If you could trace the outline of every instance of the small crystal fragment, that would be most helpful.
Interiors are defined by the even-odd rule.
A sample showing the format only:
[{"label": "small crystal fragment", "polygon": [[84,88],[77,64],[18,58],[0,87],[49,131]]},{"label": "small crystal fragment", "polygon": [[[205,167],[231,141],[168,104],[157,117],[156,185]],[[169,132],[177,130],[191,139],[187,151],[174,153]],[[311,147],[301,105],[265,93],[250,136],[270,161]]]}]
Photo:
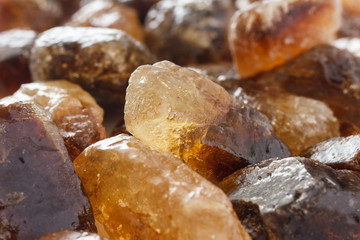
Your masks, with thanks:
[{"label": "small crystal fragment", "polygon": [[53,233],[49,233],[36,240],[107,240],[109,239],[99,236],[98,234],[86,232],[82,232],[66,230],[64,231]]},{"label": "small crystal fragment", "polygon": [[71,26],[96,27],[113,28],[122,30],[137,40],[143,42],[144,40],[144,35],[142,27],[137,14],[136,10],[133,9],[117,2],[105,1],[93,1],[81,7],[72,17],[69,22],[65,24]]},{"label": "small crystal fragment", "polygon": [[20,86],[23,83],[31,82],[31,78],[29,66],[30,50],[32,46],[36,36],[35,32],[31,30],[26,30],[15,29],[6,31],[0,33],[0,98],[13,94]]},{"label": "small crystal fragment", "polygon": [[154,151],[133,137],[122,134],[117,136],[100,141],[87,148],[74,162],[75,170],[82,181],[94,209],[96,219],[103,224],[110,238],[117,239],[216,239],[222,240],[227,239],[250,239],[233,212],[231,204],[224,193],[218,188],[194,172],[181,162],[169,154]]},{"label": "small crystal fragment", "polygon": [[141,20],[143,23],[148,12],[151,7],[152,6],[162,0],[116,0],[119,2],[127,5],[137,10],[139,14]]},{"label": "small crystal fragment", "polygon": [[83,193],[81,183],[74,171],[73,165],[69,158],[61,136],[56,126],[51,120],[49,113],[36,104],[20,102],[8,105],[0,105],[0,152],[1,156],[0,163],[0,239],[9,239],[28,240],[40,237],[46,233],[59,231],[65,229],[96,231],[92,209],[88,199]]},{"label": "small crystal fragment", "polygon": [[102,125],[103,117],[104,114],[102,108],[100,108],[92,97],[80,87],[77,85],[64,80],[59,80],[57,81],[38,83],[23,84],[19,90],[11,96],[0,100],[0,102],[7,102],[18,101],[35,102],[50,112],[52,119],[59,129],[64,141],[70,157],[73,160],[88,146],[106,137],[105,129]]},{"label": "small crystal fragment", "polygon": [[150,50],[156,54],[161,59],[169,60],[181,65],[196,63],[230,60],[230,53],[227,41],[227,27],[231,16],[233,12],[232,0],[224,0],[220,1],[216,0],[185,0],[162,0],[151,8],[147,16],[145,24],[146,40]]},{"label": "small crystal fragment", "polygon": [[231,20],[229,32],[229,38],[230,46],[239,74],[243,77],[248,77],[256,74],[260,72],[269,70],[281,65],[306,50],[320,43],[327,43],[334,39],[341,22],[341,4],[339,0],[310,0],[306,1],[300,0],[285,0],[281,1],[261,1],[253,3],[249,9],[237,11]]},{"label": "small crystal fragment", "polygon": [[78,84],[87,91],[102,105],[113,104],[122,105],[124,101],[128,79],[133,71],[139,66],[143,64],[152,63],[154,59],[150,52],[139,42],[133,39],[120,30],[115,29],[84,27],[56,27],[40,34],[35,43],[31,56],[31,71],[33,79],[37,81],[65,79]]},{"label": "small crystal fragment", "polygon": [[62,11],[60,6],[58,2],[54,0],[0,0],[0,32],[3,31],[15,28],[30,29],[40,32],[50,28],[58,24],[62,16]]},{"label": "small crystal fragment", "polygon": [[360,169],[360,135],[351,135],[353,136],[333,138],[323,142],[317,144],[307,149],[300,154],[301,156],[313,159],[330,166],[336,169],[347,169],[359,171]]},{"label": "small crystal fragment", "polygon": [[360,233],[359,224],[360,214],[358,210],[360,206],[360,178],[356,172],[336,170],[315,161],[309,159],[297,157],[278,160],[272,159],[242,169],[225,179],[220,186],[228,195],[242,223],[253,239],[358,239]]},{"label": "small crystal fragment", "polygon": [[215,183],[243,166],[273,157],[282,157],[291,156],[287,146],[273,135],[271,125],[266,117],[253,109],[237,107],[233,98],[221,87],[213,82],[206,76],[198,73],[187,68],[183,68],[167,61],[162,61],[151,66],[147,65],[139,67],[131,76],[127,90],[125,109],[125,123],[128,131],[143,142],[154,149],[170,153],[183,160],[194,170]]}]

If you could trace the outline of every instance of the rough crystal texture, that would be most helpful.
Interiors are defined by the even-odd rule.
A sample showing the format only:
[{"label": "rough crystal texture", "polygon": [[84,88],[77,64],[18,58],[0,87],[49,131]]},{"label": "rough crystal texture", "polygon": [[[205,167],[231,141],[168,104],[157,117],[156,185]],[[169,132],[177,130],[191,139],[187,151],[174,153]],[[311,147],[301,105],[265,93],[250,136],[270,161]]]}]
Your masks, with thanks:
[{"label": "rough crystal texture", "polygon": [[[248,80],[253,82],[259,89],[263,89],[269,92],[280,93],[285,92],[300,96],[308,97],[325,102],[330,108],[340,124],[341,135],[345,136],[353,134],[360,133],[360,113],[358,110],[360,107],[360,58],[356,57],[349,52],[327,45],[320,45],[307,51],[285,65],[274,70]],[[233,88],[240,84],[237,82],[233,82],[228,84],[227,88]]]},{"label": "rough crystal texture", "polygon": [[255,84],[239,83],[245,88],[238,87],[233,93],[234,97],[244,104],[252,107],[265,114],[270,120],[273,126],[276,136],[286,143],[294,155],[298,154],[303,150],[317,143],[331,138],[340,136],[340,128],[338,120],[334,116],[330,108],[324,103],[320,101],[295,95],[272,91],[267,91],[263,89]]},{"label": "rough crystal texture", "polygon": [[102,108],[100,108],[92,97],[80,87],[77,85],[64,80],[58,80],[58,81],[38,83],[23,84],[19,90],[11,96],[0,100],[0,102],[8,102],[19,101],[34,102],[40,105],[50,112],[52,119],[59,129],[64,141],[70,157],[73,160],[88,146],[106,137],[106,133],[102,123],[104,114]]},{"label": "rough crystal texture", "polygon": [[269,160],[242,169],[225,179],[220,186],[227,193],[245,228],[254,239],[358,239],[360,235],[359,223],[360,215],[358,210],[360,206],[360,178],[356,172],[336,170],[312,160],[298,157],[278,160]]},{"label": "rough crystal texture", "polygon": [[64,231],[53,233],[49,233],[37,239],[38,240],[109,240],[94,233],[82,232],[66,230]]},{"label": "rough crystal texture", "polygon": [[250,239],[233,212],[231,204],[224,193],[218,188],[194,172],[170,154],[154,151],[135,138],[123,134],[99,142],[87,148],[74,162],[76,172],[82,181],[94,209],[96,219],[103,224],[110,238],[127,240],[134,239],[211,239],[227,240]]},{"label": "rough crystal texture", "polygon": [[147,16],[145,24],[146,40],[149,47],[159,58],[169,60],[182,65],[193,63],[219,61],[226,59],[230,59],[230,53],[227,42],[227,29],[230,18],[233,12],[233,9],[231,0],[224,0],[220,1],[216,0],[163,0],[152,7]]},{"label": "rough crystal texture", "polygon": [[313,159],[330,166],[336,169],[347,169],[359,171],[360,169],[360,135],[354,135],[346,137],[333,138],[323,142],[317,144],[307,149],[300,154],[301,156]]},{"label": "rough crystal texture", "polygon": [[115,104],[120,105],[124,103],[125,93],[127,85],[128,79],[133,71],[140,65],[148,63],[152,63],[154,59],[150,52],[139,42],[129,37],[121,30],[103,28],[79,27],[56,27],[43,33],[38,37],[32,50],[31,59],[31,71],[33,79],[37,81],[60,79],[65,79],[76,83],[80,85],[87,91],[92,94],[99,104]]},{"label": "rough crystal texture", "polygon": [[143,31],[137,12],[133,9],[117,2],[105,1],[93,1],[81,7],[72,17],[69,22],[66,23],[66,25],[73,26],[96,27],[113,28],[122,30],[137,40],[143,42],[144,40],[144,35]]},{"label": "rough crystal texture", "polygon": [[73,165],[69,158],[61,136],[56,126],[51,120],[49,113],[33,103],[16,103],[8,105],[0,105],[0,229],[0,239],[5,240],[14,239],[25,240],[34,239],[46,233],[60,231],[66,229],[96,231],[91,206],[88,199],[82,191],[81,183],[74,171]]},{"label": "rough crystal texture", "polygon": [[31,80],[29,65],[30,51],[36,36],[35,32],[31,30],[27,30],[13,29],[14,30],[5,31],[0,33],[0,98],[9,95],[13,93],[19,88],[22,83],[30,82]]},{"label": "rough crystal texture", "polygon": [[243,166],[273,157],[289,156],[290,154],[285,144],[273,135],[271,125],[266,117],[253,109],[237,107],[232,97],[221,87],[210,80],[205,76],[187,68],[183,68],[167,61],[163,61],[152,65],[141,66],[131,76],[127,90],[125,110],[125,122],[127,130],[146,144],[157,150],[168,152],[183,160],[194,170],[215,183]]},{"label": "rough crystal texture", "polygon": [[62,15],[62,11],[59,3],[55,0],[0,0],[0,32],[3,31],[15,28],[30,29],[40,32],[57,25]]},{"label": "rough crystal texture", "polygon": [[260,72],[269,70],[277,66],[281,65],[288,60],[293,58],[304,51],[320,43],[327,43],[334,39],[341,22],[341,6],[339,0],[285,0],[283,1],[261,1],[254,3],[250,9],[244,10],[240,10],[233,16],[230,24],[229,37],[230,46],[239,74],[243,77],[248,77],[256,74]]}]

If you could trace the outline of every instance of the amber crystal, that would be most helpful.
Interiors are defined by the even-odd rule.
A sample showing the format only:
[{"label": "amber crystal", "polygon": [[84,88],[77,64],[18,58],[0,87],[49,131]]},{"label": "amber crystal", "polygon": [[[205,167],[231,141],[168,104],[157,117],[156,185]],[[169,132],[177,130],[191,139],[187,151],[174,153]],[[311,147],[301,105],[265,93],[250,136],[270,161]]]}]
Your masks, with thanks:
[{"label": "amber crystal", "polygon": [[289,156],[290,154],[285,144],[275,137],[272,132],[272,127],[265,116],[253,109],[237,107],[233,98],[221,87],[213,82],[206,76],[186,68],[181,67],[167,61],[163,61],[152,65],[141,66],[131,76],[127,90],[125,110],[125,122],[127,130],[146,144],[157,150],[168,152],[183,160],[194,170],[215,183],[243,166],[273,157]]},{"label": "amber crystal", "polygon": [[224,240],[231,239],[237,240],[242,239],[249,239],[233,211],[231,204],[224,193],[218,188],[194,172],[180,161],[169,154],[152,150],[133,137],[122,134],[96,143],[86,149],[74,162],[76,172],[82,181],[94,209],[96,219],[103,224],[111,239],[214,239]]},{"label": "amber crystal", "polygon": [[150,52],[139,42],[130,37],[121,30],[104,28],[80,27],[57,27],[42,33],[36,40],[31,56],[31,71],[33,79],[37,81],[60,79],[65,79],[80,85],[87,91],[94,96],[98,103],[103,105],[112,104],[117,105],[120,109],[124,101],[128,79],[130,75],[138,66],[148,63],[152,63],[154,59]]},{"label": "amber crystal", "polygon": [[232,1],[228,0],[217,1],[217,0],[163,0],[152,7],[147,16],[145,24],[146,40],[149,47],[159,58],[169,60],[179,64],[184,65],[192,63],[220,61],[226,59],[230,59],[230,53],[227,42],[227,29],[230,18],[233,12]]},{"label": "amber crystal", "polygon": [[34,102],[40,105],[50,112],[52,119],[59,129],[64,141],[70,157],[73,160],[88,146],[97,141],[104,139],[106,136],[105,130],[102,124],[104,114],[102,108],[100,108],[92,97],[79,86],[64,80],[59,80],[57,81],[38,83],[23,84],[19,90],[11,96],[0,100],[0,102],[6,102],[19,101]]},{"label": "amber crystal", "polygon": [[256,74],[260,72],[269,70],[284,63],[306,50],[320,43],[327,43],[334,39],[341,22],[341,9],[340,0],[285,0],[281,1],[260,1],[251,5],[251,8],[244,10],[240,10],[233,16],[230,24],[229,37],[230,46],[239,74],[243,77],[248,77]]},{"label": "amber crystal", "polygon": [[59,3],[55,0],[0,0],[0,31],[8,30],[13,28],[32,29],[39,32],[43,31],[54,26],[58,24],[60,20],[62,15],[62,11]]},{"label": "amber crystal", "polygon": [[360,235],[359,223],[360,215],[358,210],[360,206],[360,180],[359,175],[351,171],[335,170],[318,162],[309,159],[297,157],[278,160],[274,159],[244,168],[225,179],[220,185],[228,195],[233,204],[234,208],[243,224],[254,240],[261,239],[358,239]]},{"label": "amber crystal", "polygon": [[96,27],[113,28],[122,30],[137,40],[143,42],[144,40],[144,35],[142,27],[137,13],[134,9],[122,4],[117,2],[105,1],[93,1],[81,7],[72,17],[69,22],[66,23],[66,25],[73,26]]},{"label": "amber crystal", "polygon": [[81,183],[74,171],[74,167],[68,155],[61,136],[57,128],[51,119],[49,113],[36,104],[30,103],[15,103],[8,105],[0,105],[0,150],[1,154],[0,167],[0,239],[5,240],[13,239],[24,240],[34,239],[48,232],[56,232],[65,229],[96,231],[91,206],[88,199],[83,193]]},{"label": "amber crystal", "polygon": [[94,233],[84,232],[74,231],[66,230],[64,231],[53,233],[49,233],[37,239],[38,240],[109,240]]},{"label": "amber crystal", "polygon": [[36,36],[35,32],[31,30],[27,30],[13,29],[14,30],[5,31],[0,33],[0,98],[9,95],[13,93],[19,88],[22,83],[26,83],[31,81],[30,71],[29,66],[30,50],[32,46]]},{"label": "amber crystal", "polygon": [[360,135],[351,135],[353,136],[333,138],[323,142],[317,144],[307,149],[300,154],[301,156],[313,159],[330,166],[336,169],[341,169],[360,170]]},{"label": "amber crystal", "polygon": [[136,9],[139,14],[140,18],[142,22],[144,21],[146,16],[148,12],[151,7],[152,6],[162,0],[116,0],[116,1],[127,5],[135,9]]}]

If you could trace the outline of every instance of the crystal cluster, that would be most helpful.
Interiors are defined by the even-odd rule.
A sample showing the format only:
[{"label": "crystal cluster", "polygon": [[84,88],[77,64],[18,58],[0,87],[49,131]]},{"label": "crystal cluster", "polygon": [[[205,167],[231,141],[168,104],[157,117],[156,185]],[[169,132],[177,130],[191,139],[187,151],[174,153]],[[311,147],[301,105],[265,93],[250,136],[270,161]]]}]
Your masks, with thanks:
[{"label": "crystal cluster", "polygon": [[290,155],[286,145],[273,135],[271,126],[266,117],[254,110],[244,107],[237,107],[233,98],[222,88],[211,81],[206,76],[166,61],[151,65],[141,66],[131,76],[127,90],[125,110],[125,122],[127,130],[146,144],[157,150],[168,152],[179,158],[183,159],[190,167],[208,179],[216,183],[226,176],[245,165],[273,157],[285,157]]},{"label": "crystal cluster", "polygon": [[56,125],[58,127],[63,138],[70,157],[73,160],[88,146],[106,137],[105,129],[102,125],[103,117],[103,110],[97,104],[93,98],[79,86],[64,80],[60,80],[49,82],[23,84],[19,90],[11,96],[0,100],[0,102],[11,102],[18,101],[35,102],[50,112],[52,119]]},{"label": "crystal cluster", "polygon": [[250,239],[238,220],[226,195],[218,188],[194,172],[180,161],[169,154],[152,150],[135,138],[127,135],[122,134],[96,143],[86,149],[74,162],[76,172],[80,178],[94,208],[95,218],[103,225],[110,238],[117,239],[227,239],[231,240]]},{"label": "crystal cluster", "polygon": [[80,180],[75,173],[73,165],[68,155],[61,136],[56,126],[51,120],[49,113],[34,103],[15,103],[7,105],[0,104],[0,229],[0,239],[6,240],[10,239],[27,240],[39,237],[48,232],[55,232],[65,229],[96,231],[92,210],[88,198],[84,195]]},{"label": "crystal cluster", "polygon": [[130,37],[121,30],[104,28],[78,27],[56,27],[44,32],[36,39],[31,56],[31,70],[32,76],[35,81],[39,81],[59,79],[65,79],[80,85],[87,91],[92,94],[99,104],[105,105],[112,104],[120,106],[124,103],[125,93],[129,76],[138,66],[148,63],[152,63],[154,59],[150,52],[139,42]]},{"label": "crystal cluster", "polygon": [[298,157],[297,158],[273,159],[242,169],[225,179],[220,185],[228,195],[240,220],[253,239],[357,239],[360,233],[359,226],[360,214],[358,210],[360,206],[360,179],[357,173],[350,171],[338,171],[312,160]]}]

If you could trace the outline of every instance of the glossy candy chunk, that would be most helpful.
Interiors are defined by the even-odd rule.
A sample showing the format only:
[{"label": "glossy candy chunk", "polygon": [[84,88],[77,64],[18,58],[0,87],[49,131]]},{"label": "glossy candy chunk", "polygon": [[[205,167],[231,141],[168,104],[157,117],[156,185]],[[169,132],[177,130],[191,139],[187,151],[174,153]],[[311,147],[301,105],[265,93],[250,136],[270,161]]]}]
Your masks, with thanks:
[{"label": "glossy candy chunk", "polygon": [[148,63],[152,63],[154,59],[150,52],[140,43],[130,37],[120,30],[104,28],[78,27],[57,27],[42,33],[36,40],[31,57],[31,72],[34,80],[39,81],[61,79],[66,79],[80,85],[94,97],[98,103],[103,105],[112,104],[120,105],[124,103],[125,93],[129,76],[138,66]]},{"label": "glossy candy chunk", "polygon": [[73,165],[69,158],[61,136],[56,126],[51,120],[49,113],[44,110],[35,103],[18,103],[7,105],[0,105],[0,151],[1,155],[0,166],[0,238],[5,240],[12,239],[27,240],[39,237],[46,233],[60,231],[66,229],[96,231],[91,205],[82,191],[81,183],[74,171]]},{"label": "glossy candy chunk", "polygon": [[53,233],[49,233],[37,239],[38,240],[109,240],[94,233],[82,232],[66,230],[64,231]]},{"label": "glossy candy chunk", "polygon": [[27,30],[13,29],[14,30],[5,31],[0,33],[0,98],[4,97],[13,93],[19,88],[22,83],[26,83],[31,81],[31,78],[29,66],[30,50],[32,46],[36,36],[35,32],[31,30]]},{"label": "glossy candy chunk", "polygon": [[127,90],[125,110],[125,123],[128,131],[143,142],[154,149],[170,153],[183,160],[193,169],[208,179],[216,183],[226,176],[245,165],[255,163],[273,157],[289,156],[290,154],[285,144],[275,137],[272,132],[272,128],[266,117],[253,109],[237,107],[232,97],[221,87],[213,82],[206,76],[186,68],[181,67],[167,61],[163,61],[152,65],[141,66],[131,76]]},{"label": "glossy candy chunk", "polygon": [[135,138],[122,134],[96,143],[86,149],[74,162],[76,171],[82,181],[94,209],[96,219],[103,224],[110,238],[119,239],[216,239],[222,240],[233,239],[250,239],[235,215],[229,201],[224,193],[218,188],[194,172],[181,162],[169,154],[152,150]]},{"label": "glossy candy chunk", "polygon": [[330,108],[324,103],[320,101],[304,97],[273,91],[267,91],[254,84],[250,87],[244,83],[244,88],[237,88],[233,93],[234,97],[244,104],[252,107],[265,114],[269,119],[273,125],[275,134],[288,145],[294,155],[298,154],[303,150],[317,143],[331,138],[340,136],[340,128],[338,120],[334,116]]},{"label": "glossy candy chunk", "polygon": [[232,17],[230,25],[229,36],[230,47],[239,73],[242,77],[249,77],[281,65],[308,49],[321,43],[327,43],[334,39],[336,33],[340,27],[342,10],[340,0],[285,0],[281,1],[260,1],[251,5],[251,8],[244,10],[240,10]]},{"label": "glossy candy chunk", "polygon": [[88,146],[106,137],[105,129],[102,125],[103,117],[104,114],[102,108],[100,108],[92,97],[79,86],[64,80],[60,80],[50,82],[23,84],[21,87],[15,94],[7,98],[0,100],[0,102],[23,101],[34,102],[40,105],[50,112],[52,119],[56,125],[58,127],[63,138],[70,157],[73,160]]},{"label": "glossy candy chunk", "polygon": [[0,32],[3,31],[15,28],[30,29],[40,32],[52,27],[58,24],[61,18],[62,14],[62,10],[59,4],[56,0],[0,0]]},{"label": "glossy candy chunk", "polygon": [[254,239],[358,239],[360,233],[359,226],[360,214],[358,210],[360,206],[360,177],[352,171],[338,171],[312,160],[298,157],[278,160],[274,159],[250,166],[235,173],[224,180],[220,185],[230,198],[239,217],[246,229]]},{"label": "glossy candy chunk", "polygon": [[119,3],[115,1],[98,1],[93,1],[81,7],[72,17],[66,24],[70,26],[96,27],[113,28],[122,30],[131,36],[135,39],[142,42],[144,41],[144,35],[143,30],[139,19],[136,10]]},{"label": "glossy candy chunk", "polygon": [[230,53],[227,42],[227,29],[230,18],[233,12],[233,9],[231,0],[224,0],[220,1],[214,0],[163,0],[152,7],[147,16],[145,26],[147,44],[151,50],[161,59],[169,60],[181,65],[186,65],[192,63],[220,61],[230,59]]},{"label": "glossy candy chunk", "polygon": [[341,169],[360,170],[360,135],[354,135],[346,137],[333,138],[323,142],[317,144],[307,149],[300,154],[301,156],[313,159],[337,169]]}]

